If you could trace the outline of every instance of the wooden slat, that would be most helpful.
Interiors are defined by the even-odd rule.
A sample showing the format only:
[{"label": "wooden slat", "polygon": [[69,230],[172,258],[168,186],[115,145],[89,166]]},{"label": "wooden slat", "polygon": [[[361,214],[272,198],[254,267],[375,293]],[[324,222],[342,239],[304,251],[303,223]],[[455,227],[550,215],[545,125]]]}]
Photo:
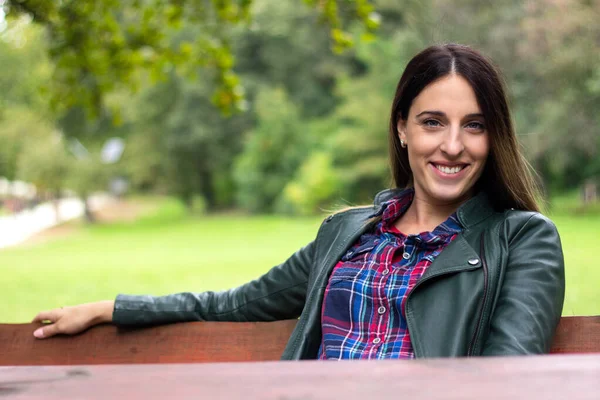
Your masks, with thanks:
[{"label": "wooden slat", "polygon": [[550,353],[579,353],[600,352],[600,316],[590,316],[584,317],[580,316],[578,317],[562,317],[556,332],[554,342]]},{"label": "wooden slat", "polygon": [[[120,330],[110,325],[98,326],[83,334],[72,337],[61,336],[47,340],[36,340],[31,333],[40,325],[34,324],[0,324],[0,365],[71,365],[96,364],[188,363],[243,361],[267,361],[279,359],[297,321],[289,320],[275,322],[255,323],[195,322],[160,326],[131,330]],[[600,316],[590,317],[562,317],[551,353],[577,353],[600,352]]]},{"label": "wooden slat", "polygon": [[94,399],[272,399],[351,400],[407,398],[413,400],[499,400],[503,399],[554,400],[597,400],[600,393],[600,355],[559,355],[551,356],[409,360],[322,362],[315,361],[201,364],[79,366],[75,367],[24,367],[0,368],[0,397],[27,400]]},{"label": "wooden slat", "polygon": [[107,364],[181,363],[279,360],[297,320],[288,320],[275,322],[254,323],[194,322],[159,326],[130,330],[120,330],[110,325],[102,325],[76,336],[59,336],[44,340],[35,339],[32,334],[39,324],[0,324],[0,365],[62,365]]}]

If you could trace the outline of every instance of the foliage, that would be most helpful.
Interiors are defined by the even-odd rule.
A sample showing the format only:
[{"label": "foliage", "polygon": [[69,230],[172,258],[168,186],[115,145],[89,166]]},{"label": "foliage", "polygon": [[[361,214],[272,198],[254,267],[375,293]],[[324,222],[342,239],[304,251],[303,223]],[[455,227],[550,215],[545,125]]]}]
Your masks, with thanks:
[{"label": "foliage", "polygon": [[124,157],[125,175],[129,177],[136,188],[155,189],[175,193],[191,208],[194,196],[198,193],[205,197],[207,208],[212,209],[233,203],[231,164],[231,160],[241,147],[238,137],[248,126],[249,120],[239,115],[224,118],[209,100],[207,95],[212,89],[212,84],[202,82],[188,83],[173,73],[167,81],[144,90],[126,110],[128,116],[123,128],[128,144]]},{"label": "foliage", "polygon": [[276,200],[280,195],[287,182],[293,177],[300,164],[307,154],[309,135],[303,128],[297,109],[287,98],[284,91],[280,89],[266,89],[258,94],[256,105],[258,121],[257,126],[254,131],[250,132],[241,156],[237,159],[234,174],[238,188],[238,202],[240,206],[253,212],[273,211]]},{"label": "foliage", "polygon": [[[0,61],[3,67],[3,72],[0,76],[0,91],[4,94],[0,99],[0,175],[11,180],[24,180],[34,184],[39,195],[49,194],[55,196],[65,189],[70,189],[85,197],[94,190],[105,189],[106,178],[98,178],[105,175],[106,166],[96,163],[88,168],[87,162],[78,162],[69,150],[70,146],[55,116],[48,107],[48,93],[44,90],[51,75],[52,65],[46,54],[47,49],[43,29],[19,20],[12,24],[1,34],[0,47]],[[73,130],[81,129],[80,124],[73,124]]]},{"label": "foliage", "polygon": [[111,168],[102,164],[98,158],[91,155],[87,157],[79,159],[71,158],[69,159],[71,163],[69,170],[69,174],[67,178],[67,187],[72,190],[84,199],[85,199],[96,191],[101,190],[106,190],[111,173]]},{"label": "foliage", "polygon": [[282,197],[278,208],[283,211],[295,214],[309,215],[321,212],[329,206],[332,200],[339,192],[341,184],[340,172],[333,167],[332,154],[324,152],[313,152],[303,164],[293,180],[288,183],[283,190]]},{"label": "foliage", "polygon": [[234,49],[237,62],[237,68],[245,84],[248,96],[248,110],[252,112],[252,105],[255,95],[263,86],[282,87],[303,116],[311,118],[327,115],[338,105],[339,99],[334,93],[339,75],[345,73],[355,76],[364,73],[364,64],[356,58],[353,51],[348,51],[342,54],[332,54],[329,48],[328,30],[317,22],[314,13],[304,7],[300,7],[288,2],[274,2],[262,0],[254,17],[254,23],[248,31],[237,32]]},{"label": "foliage", "polygon": [[[474,0],[376,0],[373,7],[361,0],[274,2],[266,0],[204,2],[206,14],[196,15],[200,2],[167,0],[53,2],[5,0],[8,13],[7,27],[0,35],[0,92],[0,175],[14,180],[32,175],[19,166],[34,161],[53,135],[78,140],[94,154],[108,137],[120,137],[127,143],[122,160],[111,173],[128,178],[132,190],[176,194],[189,208],[200,195],[209,210],[239,207],[249,211],[308,213],[341,205],[370,202],[374,193],[390,184],[387,157],[388,114],[395,86],[407,61],[419,50],[432,43],[455,41],[473,45],[491,57],[505,74],[519,138],[528,158],[540,175],[550,195],[580,186],[584,181],[600,180],[600,58],[596,49],[600,26],[595,22],[600,14],[599,3],[571,0],[532,2],[510,0],[497,7]],[[225,89],[236,93],[225,102],[214,102],[214,94]],[[353,47],[340,54],[331,51],[332,43],[351,43]],[[370,19],[378,20],[378,37],[368,34]],[[240,112],[225,116],[220,112],[226,102]],[[94,119],[88,112],[101,104]],[[223,85],[222,78],[231,77],[231,86]],[[49,108],[50,97],[61,106]],[[214,46],[215,52],[207,51],[205,45]],[[33,24],[22,16],[33,16]]]},{"label": "foliage", "polygon": [[61,136],[56,132],[48,132],[48,134],[34,140],[27,140],[18,161],[18,176],[22,179],[35,185],[39,193],[48,193],[57,194],[66,187],[66,179],[68,173],[72,173],[74,170],[68,167],[69,159]]},{"label": "foliage", "polygon": [[[391,180],[388,168],[388,131],[389,109],[393,95],[393,91],[403,66],[420,46],[419,38],[407,31],[397,30],[396,34],[385,41],[358,44],[356,50],[358,60],[367,66],[367,72],[359,77],[345,75],[340,78],[336,93],[344,101],[320,124],[312,124],[310,129],[314,130],[316,139],[312,150],[316,155],[307,159],[303,165],[299,176],[286,189],[285,196],[300,212],[317,211],[317,208],[326,208],[342,206],[341,201],[347,204],[357,204],[370,202],[375,193],[389,185]],[[308,177],[310,173],[321,174],[321,181],[318,176]],[[331,184],[332,179],[336,179],[336,185]],[[316,169],[317,164],[321,166],[321,170]]]},{"label": "foliage", "polygon": [[[22,24],[15,24],[6,29],[0,36],[0,63],[2,70],[0,77],[0,137],[0,175],[12,180],[18,179],[19,157],[23,150],[27,140],[47,136],[53,129],[53,122],[48,113],[45,104],[45,97],[41,91],[43,84],[49,77],[50,66],[49,61],[45,56],[45,47],[41,30]],[[31,67],[23,68],[24,64]]]},{"label": "foliage", "polygon": [[[157,84],[147,83],[145,88],[132,98],[123,91],[113,93],[108,101],[119,109],[121,125],[118,130],[98,122],[92,124],[84,120],[80,111],[72,112],[68,118],[63,118],[62,126],[72,135],[88,141],[98,136],[105,136],[110,132],[127,137],[128,146],[124,155],[124,174],[130,178],[135,189],[170,191],[177,194],[188,206],[196,192],[203,196],[209,209],[221,208],[231,206],[236,198],[232,170],[232,161],[242,150],[242,136],[248,136],[256,121],[256,96],[264,87],[281,86],[296,105],[302,117],[312,117],[332,112],[338,101],[333,91],[338,71],[345,70],[350,74],[359,73],[350,53],[338,58],[332,55],[327,44],[327,30],[318,24],[309,9],[280,1],[256,13],[253,26],[249,31],[235,32],[234,49],[238,61],[237,68],[246,85],[246,111],[224,118],[209,100],[215,86],[210,79],[204,79],[207,71],[188,68],[185,75],[200,74],[198,80],[191,82],[171,72],[167,79]],[[188,26],[171,38],[173,43],[190,40],[199,34],[196,27]]]},{"label": "foliage", "polygon": [[35,131],[46,128],[39,123],[29,110],[15,107],[3,111],[2,119],[2,127],[0,130],[0,176],[3,176],[11,180],[15,180],[18,176],[18,171],[19,155],[23,152],[25,134],[30,134],[34,129]]},{"label": "foliage", "polygon": [[[238,77],[233,70],[235,61],[231,51],[232,29],[237,26],[250,24],[254,0],[229,0],[207,1],[181,0],[139,0],[121,1],[115,0],[81,1],[5,0],[9,16],[24,14],[48,29],[50,40],[50,53],[56,65],[52,90],[55,106],[68,107],[81,105],[97,113],[103,108],[105,94],[122,87],[136,88],[139,84],[138,72],[141,68],[157,79],[166,77],[173,66],[189,65],[213,68],[216,85],[212,99],[219,108],[231,112],[242,105],[243,93]],[[369,0],[340,1],[336,0],[317,1],[304,0],[330,27],[334,49],[341,50],[352,44],[349,35],[344,29],[348,19],[361,21],[367,33],[376,30],[378,23]],[[189,41],[182,41],[175,47],[169,38],[184,26],[196,26],[199,34]]]}]

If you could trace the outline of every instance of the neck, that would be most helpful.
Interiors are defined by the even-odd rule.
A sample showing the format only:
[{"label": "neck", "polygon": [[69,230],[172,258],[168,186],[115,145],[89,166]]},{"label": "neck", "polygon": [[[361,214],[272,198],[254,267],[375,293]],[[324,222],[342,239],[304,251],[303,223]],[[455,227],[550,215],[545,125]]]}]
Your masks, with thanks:
[{"label": "neck", "polygon": [[433,203],[415,194],[413,201],[403,216],[397,221],[396,226],[399,230],[405,234],[415,234],[423,232],[428,232],[432,231],[458,209],[460,205],[464,203],[464,198],[454,202],[444,203]]}]

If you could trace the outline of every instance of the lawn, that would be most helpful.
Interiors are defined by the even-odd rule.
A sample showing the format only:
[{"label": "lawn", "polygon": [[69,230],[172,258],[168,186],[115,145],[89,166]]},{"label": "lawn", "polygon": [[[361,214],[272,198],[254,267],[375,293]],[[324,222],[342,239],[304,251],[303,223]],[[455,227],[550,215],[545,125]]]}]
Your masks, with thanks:
[{"label": "lawn", "polygon": [[566,282],[566,294],[563,315],[600,315],[600,263],[594,255],[600,243],[600,212],[584,214],[562,213],[557,212],[549,214],[557,226],[561,239],[565,260]]},{"label": "lawn", "polygon": [[162,201],[158,212],[131,223],[121,223],[91,227],[77,227],[74,234],[43,243],[0,250],[0,265],[2,269],[0,284],[0,322],[28,322],[38,311],[59,306],[113,298],[119,293],[158,295],[182,291],[220,290],[243,283],[256,277],[282,261],[313,238],[320,224],[319,218],[284,218],[271,216],[253,217],[230,215],[189,217],[175,200]]},{"label": "lawn", "polygon": [[[0,251],[2,278],[0,282],[0,322],[28,322],[38,311],[59,306],[112,298],[119,293],[158,295],[182,291],[221,290],[240,284],[256,277],[283,260],[315,236],[321,218],[291,218],[272,216],[251,217],[235,215],[202,216],[188,217],[178,203],[172,200],[161,200],[158,209],[153,213],[129,223],[114,223],[91,227],[76,225],[71,234],[42,243],[35,243]],[[600,212],[584,215],[554,211],[552,216],[561,234],[566,261],[567,281],[567,292],[564,315],[600,314],[600,269],[592,254],[600,236]]]}]

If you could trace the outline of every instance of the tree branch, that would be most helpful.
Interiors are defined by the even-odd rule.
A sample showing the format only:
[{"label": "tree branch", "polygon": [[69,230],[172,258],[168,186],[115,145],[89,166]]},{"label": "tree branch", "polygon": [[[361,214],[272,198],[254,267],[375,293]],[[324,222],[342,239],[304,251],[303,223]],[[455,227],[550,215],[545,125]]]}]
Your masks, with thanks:
[{"label": "tree branch", "polygon": [[27,14],[31,16],[35,22],[45,25],[49,27],[53,27],[53,23],[50,19],[48,15],[45,15],[42,11],[35,8],[35,6],[32,6],[29,1],[25,0],[17,1],[19,0],[8,0],[8,4],[9,8],[17,12]]}]

